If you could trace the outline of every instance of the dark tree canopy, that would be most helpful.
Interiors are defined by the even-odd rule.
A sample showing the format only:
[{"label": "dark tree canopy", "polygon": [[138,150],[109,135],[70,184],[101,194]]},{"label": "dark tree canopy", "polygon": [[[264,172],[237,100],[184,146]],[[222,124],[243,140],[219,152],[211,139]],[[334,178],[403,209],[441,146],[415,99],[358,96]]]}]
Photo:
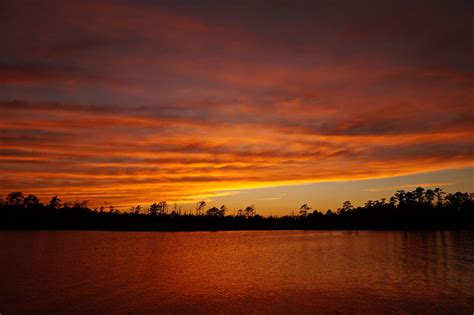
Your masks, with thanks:
[{"label": "dark tree canopy", "polygon": [[206,201],[198,201],[193,214],[192,210],[182,212],[176,205],[170,213],[167,201],[154,202],[146,208],[139,205],[131,207],[129,211],[121,212],[113,206],[96,208],[90,209],[87,201],[76,201],[61,203],[59,196],[53,196],[47,205],[43,205],[34,194],[25,195],[21,192],[10,192],[5,199],[0,198],[0,228],[9,229],[89,229],[122,230],[223,230],[246,229],[462,229],[474,229],[474,194],[465,192],[445,193],[441,188],[429,189],[418,187],[412,191],[398,190],[389,199],[369,200],[362,206],[354,207],[350,201],[345,201],[337,211],[328,210],[324,213],[312,208],[307,204],[300,205],[297,215],[289,215],[281,217],[263,217],[258,214],[255,206],[251,205],[237,211],[232,215],[228,215],[228,209],[225,205],[206,208]]}]

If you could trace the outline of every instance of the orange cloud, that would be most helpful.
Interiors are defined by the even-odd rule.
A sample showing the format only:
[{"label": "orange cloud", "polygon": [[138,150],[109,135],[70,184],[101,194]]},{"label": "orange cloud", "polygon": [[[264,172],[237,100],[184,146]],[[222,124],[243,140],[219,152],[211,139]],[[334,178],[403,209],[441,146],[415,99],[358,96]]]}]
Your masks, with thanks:
[{"label": "orange cloud", "polygon": [[[327,6],[309,10],[298,5],[284,8],[288,15],[282,16],[260,4],[255,4],[253,16],[236,4],[236,13],[215,3],[210,11],[193,5],[183,9],[171,4],[153,4],[146,2],[87,1],[81,2],[45,1],[43,10],[38,11],[36,5],[7,1],[5,7],[8,17],[0,21],[0,26],[11,31],[0,35],[5,48],[0,54],[0,144],[1,194],[16,190],[34,193],[45,199],[56,193],[66,199],[90,199],[93,205],[111,201],[124,206],[160,199],[179,202],[189,202],[243,189],[324,181],[376,178],[473,165],[473,91],[474,75],[467,39],[454,35],[451,23],[438,26],[429,15],[414,16],[394,4],[393,12],[409,27],[426,26],[424,35],[404,36],[397,23],[383,20],[367,7],[363,17],[355,16],[351,19]],[[450,7],[430,9],[463,17],[465,13]],[[445,49],[430,49],[446,38]]]}]

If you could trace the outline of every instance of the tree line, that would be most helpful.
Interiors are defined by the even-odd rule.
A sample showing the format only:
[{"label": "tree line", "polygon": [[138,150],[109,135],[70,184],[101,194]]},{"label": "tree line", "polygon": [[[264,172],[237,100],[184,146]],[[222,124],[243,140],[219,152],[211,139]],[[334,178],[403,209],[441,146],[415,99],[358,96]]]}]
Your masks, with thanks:
[{"label": "tree line", "polygon": [[412,191],[398,190],[389,199],[369,200],[362,206],[354,207],[350,201],[345,201],[340,208],[323,212],[313,208],[308,204],[303,204],[297,209],[295,214],[278,217],[270,216],[265,217],[257,214],[255,206],[251,205],[232,214],[225,205],[208,207],[205,201],[198,202],[194,209],[182,209],[175,204],[172,208],[166,201],[155,202],[144,208],[139,205],[131,207],[128,211],[120,211],[112,205],[90,209],[87,201],[62,202],[58,196],[53,196],[48,203],[44,204],[33,194],[25,195],[21,192],[11,192],[4,198],[0,196],[0,228],[7,229],[74,229],[127,230],[228,230],[251,229],[424,229],[474,229],[474,194],[465,192],[445,193],[442,188],[428,189],[418,187]]}]

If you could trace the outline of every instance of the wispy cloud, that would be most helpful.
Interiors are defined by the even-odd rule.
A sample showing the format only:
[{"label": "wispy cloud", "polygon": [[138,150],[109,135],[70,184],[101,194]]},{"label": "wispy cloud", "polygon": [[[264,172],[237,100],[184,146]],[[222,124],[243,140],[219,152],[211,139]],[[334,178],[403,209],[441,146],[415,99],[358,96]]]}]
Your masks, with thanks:
[{"label": "wispy cloud", "polygon": [[283,198],[288,194],[284,193],[283,194],[279,194],[278,196],[262,198],[255,199],[261,201],[275,200],[279,200]]}]

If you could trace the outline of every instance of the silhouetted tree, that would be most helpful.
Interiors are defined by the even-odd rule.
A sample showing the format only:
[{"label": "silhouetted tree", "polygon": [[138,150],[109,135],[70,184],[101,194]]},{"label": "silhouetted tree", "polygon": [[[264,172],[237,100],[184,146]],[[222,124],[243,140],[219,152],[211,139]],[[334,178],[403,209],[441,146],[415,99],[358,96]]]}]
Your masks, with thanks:
[{"label": "silhouetted tree", "polygon": [[158,205],[156,202],[154,203],[151,205],[150,204],[149,210],[149,214],[152,215],[157,215],[158,213]]},{"label": "silhouetted tree", "polygon": [[445,195],[445,192],[440,188],[435,188],[433,192],[436,197],[437,201],[437,206],[440,207],[443,205],[443,195]]},{"label": "silhouetted tree", "polygon": [[462,207],[468,205],[469,200],[469,195],[466,191],[466,193],[456,192],[455,194],[451,193],[447,194],[445,198],[447,201],[449,206],[450,206],[456,209],[460,209]]},{"label": "silhouetted tree", "polygon": [[65,207],[66,206],[70,208],[79,209],[86,209],[88,204],[88,201],[86,200],[73,200],[75,201],[70,201],[65,203]]},{"label": "silhouetted tree", "polygon": [[422,204],[425,203],[425,199],[424,188],[420,187],[418,187],[413,191],[414,198],[418,204]]},{"label": "silhouetted tree", "polygon": [[393,197],[397,206],[402,207],[406,204],[406,194],[405,190],[397,190]]},{"label": "silhouetted tree", "polygon": [[345,201],[342,206],[343,207],[339,209],[339,213],[341,214],[345,214],[344,213],[352,211],[354,208],[350,201]]},{"label": "silhouetted tree", "polygon": [[409,206],[411,206],[415,204],[416,202],[416,197],[415,192],[406,192],[405,196],[406,200],[406,204]]},{"label": "silhouetted tree", "polygon": [[224,205],[222,205],[218,211],[217,215],[220,217],[224,217],[226,212],[227,212],[227,207]]},{"label": "silhouetted tree", "polygon": [[141,205],[136,205],[138,206],[132,206],[130,209],[130,213],[138,215],[138,213],[139,215],[142,209]]},{"label": "silhouetted tree", "polygon": [[167,213],[168,206],[166,201],[160,201],[157,206],[157,212],[159,215],[163,215]]},{"label": "silhouetted tree", "polygon": [[54,209],[56,209],[60,208],[61,204],[61,199],[57,196],[53,196],[50,201],[49,204],[50,207]]},{"label": "silhouetted tree", "polygon": [[219,210],[218,208],[214,206],[214,207],[211,208],[207,210],[207,215],[210,216],[216,216]]},{"label": "silhouetted tree", "polygon": [[23,204],[24,196],[22,192],[12,192],[7,195],[6,200],[7,204],[11,206],[19,206]]},{"label": "silhouetted tree", "polygon": [[23,202],[26,207],[36,207],[40,205],[40,201],[39,200],[35,195],[31,194],[30,194],[25,197]]},{"label": "silhouetted tree", "polygon": [[305,217],[307,216],[307,214],[311,209],[311,207],[306,204],[302,204],[304,205],[300,206],[300,211],[299,209],[300,216]]},{"label": "silhouetted tree", "polygon": [[197,203],[196,208],[196,215],[202,215],[204,209],[206,205],[206,202],[205,201],[201,201]]},{"label": "silhouetted tree", "polygon": [[247,206],[244,211],[244,216],[248,218],[248,217],[252,217],[255,216],[256,212],[255,210],[255,206],[253,205],[249,205],[251,206]]},{"label": "silhouetted tree", "polygon": [[172,213],[173,215],[177,215],[180,214],[180,210],[179,212],[178,207],[176,201],[173,206],[173,210]]},{"label": "silhouetted tree", "polygon": [[425,203],[431,207],[433,206],[433,202],[435,197],[435,192],[431,189],[427,189],[425,192]]}]

